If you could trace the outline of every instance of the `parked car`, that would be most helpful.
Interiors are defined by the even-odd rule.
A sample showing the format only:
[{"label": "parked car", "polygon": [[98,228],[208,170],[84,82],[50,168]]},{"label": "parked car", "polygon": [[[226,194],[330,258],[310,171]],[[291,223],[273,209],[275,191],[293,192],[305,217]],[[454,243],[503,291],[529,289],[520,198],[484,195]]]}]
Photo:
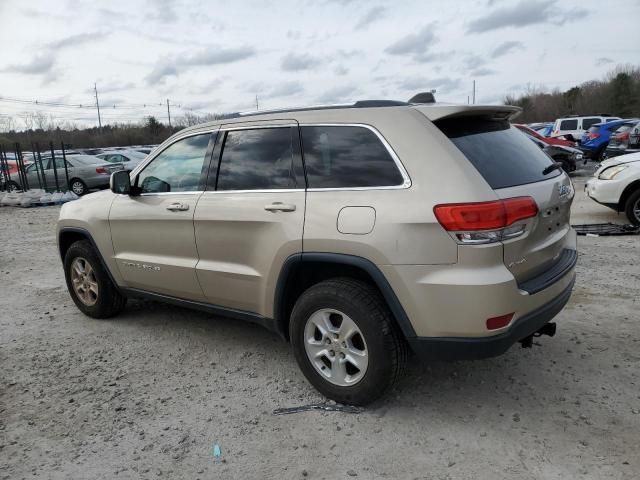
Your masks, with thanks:
[{"label": "parked car", "polygon": [[[83,155],[67,155],[67,167],[69,178],[69,187],[76,195],[83,195],[91,189],[108,187],[111,173],[124,169],[124,165],[110,163],[93,156]],[[38,179],[49,188],[55,186],[55,176],[58,176],[58,184],[61,188],[66,187],[66,181],[63,158],[57,156],[55,162],[56,169],[54,171],[54,163],[50,157],[45,157],[42,164],[43,172],[36,171],[37,162],[32,164],[26,169],[28,184],[32,188],[40,185]],[[42,179],[42,173],[44,173],[44,179]]]},{"label": "parked car", "polygon": [[575,171],[577,168],[578,162],[583,162],[583,154],[579,149],[562,145],[547,144],[547,143],[534,136],[529,134],[529,132],[521,130],[531,140],[546,154],[555,161],[560,163],[562,165],[562,169],[567,173]]},{"label": "parked car", "polygon": [[537,139],[549,145],[559,145],[569,147],[576,147],[576,142],[575,142],[558,137],[546,137],[535,130],[526,125],[520,124],[514,124],[514,126],[528,135]]},{"label": "parked car", "polygon": [[111,163],[122,163],[127,171],[131,171],[148,156],[136,150],[108,150],[95,156]]},{"label": "parked car", "polygon": [[582,136],[579,148],[582,150],[586,157],[598,161],[600,161],[604,159],[606,149],[612,134],[619,127],[628,120],[614,120],[609,122],[599,123],[592,125]]},{"label": "parked car", "polygon": [[612,134],[605,152],[605,156],[608,158],[626,154],[640,152],[640,121],[636,120],[627,121],[620,125],[616,131]]},{"label": "parked car", "polygon": [[550,136],[552,132],[554,123],[552,122],[546,122],[542,123],[530,124],[528,126],[532,129],[539,133],[541,135],[545,137],[550,137]]},{"label": "parked car", "polygon": [[585,192],[593,200],[618,212],[624,212],[631,223],[635,225],[640,225],[640,152],[638,152],[604,160],[594,175],[585,185]]},{"label": "parked car", "polygon": [[551,136],[556,137],[562,136],[570,140],[579,141],[584,133],[586,131],[593,125],[597,123],[601,123],[620,119],[616,117],[606,114],[596,114],[598,115],[586,116],[581,116],[573,115],[568,117],[560,118],[555,120]]},{"label": "parked car", "polygon": [[169,138],[131,173],[115,172],[111,179],[111,190],[96,193],[62,206],[56,234],[69,292],[77,307],[90,317],[107,318],[123,310],[127,297],[153,298],[263,325],[291,342],[296,359],[305,376],[322,394],[341,403],[364,404],[376,399],[397,380],[410,350],[427,359],[483,358],[501,354],[518,341],[530,347],[534,333],[553,335],[556,325],[548,323],[566,304],[573,288],[577,238],[568,221],[574,193],[570,179],[555,163],[508,122],[520,109],[509,106],[452,105],[370,101],[347,106],[270,112],[236,117],[187,128]]}]

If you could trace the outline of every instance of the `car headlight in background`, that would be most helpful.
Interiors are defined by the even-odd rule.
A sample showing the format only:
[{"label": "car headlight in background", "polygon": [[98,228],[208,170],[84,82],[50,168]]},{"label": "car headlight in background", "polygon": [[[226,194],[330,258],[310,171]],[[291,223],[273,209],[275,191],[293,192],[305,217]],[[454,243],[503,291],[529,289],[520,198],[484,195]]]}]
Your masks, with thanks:
[{"label": "car headlight in background", "polygon": [[607,168],[599,174],[598,178],[604,180],[608,180],[612,179],[617,175],[628,167],[628,165],[617,165],[619,166],[615,166]]}]

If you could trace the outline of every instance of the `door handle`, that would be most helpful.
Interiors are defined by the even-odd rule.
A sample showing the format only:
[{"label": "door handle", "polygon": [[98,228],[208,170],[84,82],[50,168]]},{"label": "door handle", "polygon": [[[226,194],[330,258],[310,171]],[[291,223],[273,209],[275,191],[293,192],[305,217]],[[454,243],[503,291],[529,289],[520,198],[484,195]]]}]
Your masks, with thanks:
[{"label": "door handle", "polygon": [[292,212],[296,210],[296,206],[292,204],[284,204],[280,202],[275,202],[273,203],[265,206],[264,209],[271,212],[279,212],[277,211],[286,212]]},{"label": "door handle", "polygon": [[189,205],[187,204],[177,202],[175,203],[169,204],[166,208],[167,210],[174,211],[185,211],[189,210]]}]

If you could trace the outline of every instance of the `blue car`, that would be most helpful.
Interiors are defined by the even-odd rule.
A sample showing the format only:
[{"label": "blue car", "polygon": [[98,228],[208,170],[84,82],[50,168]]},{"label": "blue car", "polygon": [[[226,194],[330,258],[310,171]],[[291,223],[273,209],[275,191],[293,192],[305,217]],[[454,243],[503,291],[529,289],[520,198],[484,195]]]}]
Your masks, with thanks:
[{"label": "blue car", "polygon": [[604,158],[605,151],[613,132],[615,132],[618,127],[630,119],[622,120],[623,119],[594,124],[583,134],[579,147],[582,151],[585,157],[598,161],[602,161]]},{"label": "blue car", "polygon": [[541,135],[545,137],[550,137],[551,133],[552,132],[554,123],[552,122],[544,122],[546,123],[542,123],[530,124],[529,127],[536,131]]}]

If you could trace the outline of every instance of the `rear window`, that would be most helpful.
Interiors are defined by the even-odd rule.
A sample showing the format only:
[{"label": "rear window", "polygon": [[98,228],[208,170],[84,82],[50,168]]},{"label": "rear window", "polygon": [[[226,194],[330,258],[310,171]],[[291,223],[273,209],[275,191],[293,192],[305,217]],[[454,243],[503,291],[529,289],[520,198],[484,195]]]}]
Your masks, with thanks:
[{"label": "rear window", "polygon": [[555,177],[562,173],[558,170],[554,170],[546,175],[541,172],[551,164],[551,160],[536,143],[513,127],[505,120],[496,120],[480,117],[462,118],[446,119],[435,122],[436,126],[444,133],[469,160],[493,189],[498,189],[532,183]]},{"label": "rear window", "polygon": [[614,133],[617,134],[619,134],[624,133],[629,131],[633,128],[634,124],[622,124],[616,129]]},{"label": "rear window", "polygon": [[596,124],[601,122],[601,119],[598,117],[594,118],[586,118],[582,119],[582,128],[585,130],[589,129],[592,125]]},{"label": "rear window", "polygon": [[568,120],[564,120],[560,122],[560,130],[575,130],[577,129],[578,121],[577,119],[572,119]]}]

